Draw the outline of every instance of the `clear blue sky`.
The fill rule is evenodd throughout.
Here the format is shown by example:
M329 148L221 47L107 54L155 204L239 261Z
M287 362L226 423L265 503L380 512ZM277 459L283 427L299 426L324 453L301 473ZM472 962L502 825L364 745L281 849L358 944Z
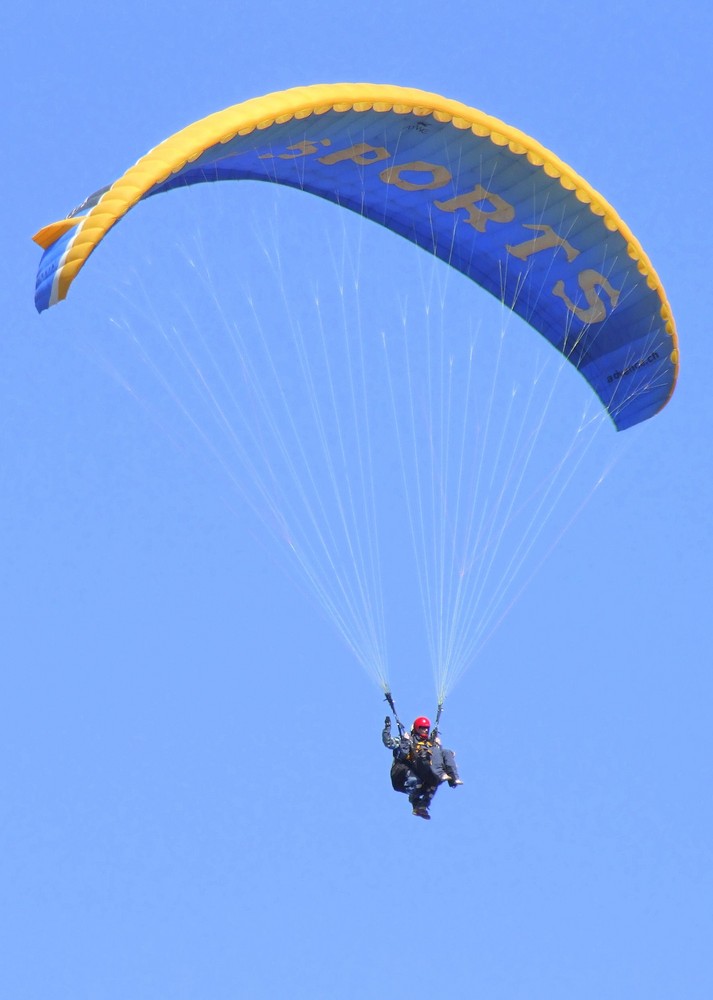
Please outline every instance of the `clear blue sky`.
M71 0L61 7L19 5L5 17L2 314L0 346L0 620L2 624L0 890L3 936L0 996L15 1000L236 1000L240 998L374 998L414 989L423 996L536 1000L705 1000L713 995L713 850L711 695L713 558L710 358L710 251L704 224L713 158L710 125L712 15L708 4L594 3L426 4L233 4L125 3L120 9ZM380 695L308 597L280 570L280 557L190 448L178 447L86 354L108 270L97 252L68 301L39 318L31 301L39 251L29 239L172 132L230 104L293 85L341 81L389 82L435 91L486 111L536 137L587 178L615 206L644 246L665 285L680 335L682 377L666 411L633 433L633 442L447 703L446 739L457 748L465 786L440 792L430 825L416 820L389 787ZM404 715L433 710L430 677L412 679L395 651L394 676L403 678ZM403 622L403 660L414 654L412 633ZM118 235L110 260L122 260Z

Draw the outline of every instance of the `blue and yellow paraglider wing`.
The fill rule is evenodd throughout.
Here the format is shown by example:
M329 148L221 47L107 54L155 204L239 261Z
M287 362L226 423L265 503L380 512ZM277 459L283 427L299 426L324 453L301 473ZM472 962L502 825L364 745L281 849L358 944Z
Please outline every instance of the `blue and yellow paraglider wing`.
M138 201L176 187L211 181L251 179L291 186L314 194L367 217L425 248L502 300L551 342L586 377L620 430L656 414L671 397L677 374L677 346L673 320L660 282L641 247L610 206L573 171L529 137L473 109L434 95L398 87L342 84L289 90L241 104L199 121L158 146L108 188L89 198L72 217L43 229L35 238L45 249L37 280L36 303L40 311L64 298L76 274L108 230Z

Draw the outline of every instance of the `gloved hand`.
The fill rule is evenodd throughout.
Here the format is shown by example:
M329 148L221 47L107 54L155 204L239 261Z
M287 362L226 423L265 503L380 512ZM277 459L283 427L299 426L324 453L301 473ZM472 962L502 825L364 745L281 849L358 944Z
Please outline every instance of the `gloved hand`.
M386 716L384 724L384 728L386 729L390 729L391 727L391 720L390 716Z

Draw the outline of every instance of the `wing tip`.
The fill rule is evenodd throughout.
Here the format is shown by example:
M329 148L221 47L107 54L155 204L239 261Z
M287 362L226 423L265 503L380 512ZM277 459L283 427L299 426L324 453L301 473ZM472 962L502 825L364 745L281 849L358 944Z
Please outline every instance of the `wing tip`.
M32 240L44 250L48 250L64 235L69 231L77 226L84 218L84 216L78 216L58 221L45 226L32 236Z

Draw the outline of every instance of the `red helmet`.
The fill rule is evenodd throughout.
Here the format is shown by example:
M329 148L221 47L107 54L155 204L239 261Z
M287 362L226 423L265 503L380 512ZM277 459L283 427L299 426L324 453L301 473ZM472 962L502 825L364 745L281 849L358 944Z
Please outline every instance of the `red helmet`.
M412 731L416 731L421 728L425 728L430 730L430 720L426 717L419 717L415 719L413 724Z

